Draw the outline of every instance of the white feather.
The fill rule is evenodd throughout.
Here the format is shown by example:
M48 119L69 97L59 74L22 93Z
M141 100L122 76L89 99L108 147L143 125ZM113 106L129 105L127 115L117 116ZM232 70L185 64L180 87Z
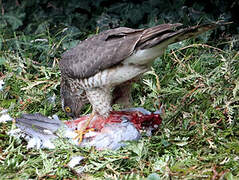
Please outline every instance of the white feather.
M169 43L167 40L166 42L159 44L159 45L152 48L140 50L136 51L136 53L125 59L123 63L126 64L131 64L142 65L149 64L153 61L158 57L162 55L164 55L163 54Z

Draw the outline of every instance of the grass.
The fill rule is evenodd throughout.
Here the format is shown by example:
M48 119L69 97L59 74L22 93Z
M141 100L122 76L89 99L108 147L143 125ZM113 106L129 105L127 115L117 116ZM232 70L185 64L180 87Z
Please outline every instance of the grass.
M224 46L211 42L209 46L198 41L189 40L170 46L166 53L155 62L152 70L144 75L141 81L133 85L134 106L142 106L154 112L160 104L164 103L163 123L159 130L151 137L144 136L139 142L130 142L128 146L117 151L97 151L93 148L89 149L75 147L63 141L58 142L56 150L44 150L26 149L26 142L8 136L7 132L15 126L10 122L0 124L0 179L72 179L77 178L75 171L66 166L72 156L81 155L85 157L81 166L85 168L79 178L86 179L191 179L239 179L239 110L239 55L233 42L228 40L223 42ZM72 46L70 37L62 30L53 35L48 32L36 35L15 34L9 37L0 35L0 60L1 78L5 83L4 89L0 94L0 109L8 109L11 117L18 117L23 113L29 113L40 112L47 116L56 114L62 119L67 119L61 108L59 92L60 73L58 66L59 58L64 49Z

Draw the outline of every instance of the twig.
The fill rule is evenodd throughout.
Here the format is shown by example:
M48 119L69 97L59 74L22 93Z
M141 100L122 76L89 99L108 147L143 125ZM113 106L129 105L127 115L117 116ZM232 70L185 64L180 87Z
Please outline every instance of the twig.
M172 51L172 53L174 56L177 62L181 65L186 69L186 66L180 61L175 52L176 51Z
M38 177L37 179L40 180L44 180L45 178L46 177L55 179L56 178L58 177L55 175L44 174L44 175ZM50 173L50 172L49 171L49 173Z
M27 60L31 61L33 64L39 65L42 64L29 58Z
M205 86L203 85L205 84L199 84L199 85L192 89L189 93L184 96L181 102L181 105L184 105L185 102L188 97L192 95L192 93L196 91L198 89Z
M73 174L75 174L77 176L77 180L79 180L79 177L82 175L80 174L73 168L65 164L64 167L69 168Z
M175 51L177 52L188 48L195 47L201 47L206 48L204 47L209 48L216 50L220 52L226 53L226 52L218 48L205 44L193 44L186 46Z

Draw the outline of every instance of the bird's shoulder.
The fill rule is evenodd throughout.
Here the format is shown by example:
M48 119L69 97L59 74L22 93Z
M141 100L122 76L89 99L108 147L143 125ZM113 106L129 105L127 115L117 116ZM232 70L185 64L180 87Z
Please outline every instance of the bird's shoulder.
M60 63L60 67L61 71L69 76L76 78L86 78L91 76L95 74L100 71L113 66L119 63L133 53L136 44L140 38L143 29L133 29L125 27L121 27L104 31L85 40L80 42L77 46L65 52L62 56Z

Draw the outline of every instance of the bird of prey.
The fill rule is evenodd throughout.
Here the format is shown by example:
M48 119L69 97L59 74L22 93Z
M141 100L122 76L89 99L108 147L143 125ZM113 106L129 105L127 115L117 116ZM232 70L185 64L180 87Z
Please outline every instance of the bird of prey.
M65 52L59 64L61 72L61 90L62 106L67 115L75 118L79 117L82 106L87 103L91 104L93 108L93 113L91 118L95 116L107 117L112 109L112 102L121 102L128 107L130 100L130 86L132 82L145 72L150 70L150 68L155 59L163 54L168 45L189 38L194 37L200 34L216 27L216 23L194 26L186 28L179 28L183 24L177 23L175 24L162 24L154 27L143 29L133 29L125 27L121 27L104 31L81 42L75 47Z

